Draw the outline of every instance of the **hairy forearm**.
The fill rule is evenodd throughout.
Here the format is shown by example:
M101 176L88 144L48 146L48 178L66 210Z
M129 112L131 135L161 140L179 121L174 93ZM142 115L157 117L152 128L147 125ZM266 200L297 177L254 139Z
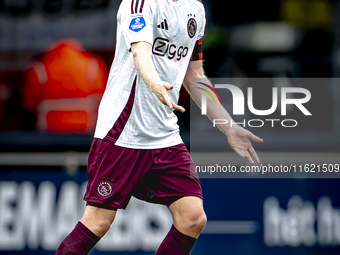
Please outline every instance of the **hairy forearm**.
M183 112L186 110L184 108L178 105L170 99L169 95L169 91L173 89L173 85L172 85L167 82L161 80L153 62L152 55L152 46L148 43L142 42L132 44L131 49L134 59L135 66L140 76L153 93L157 96L161 103L168 106L170 109L174 109Z
M206 96L207 110L207 116L211 121L219 119L222 120L226 120L229 122L226 124L217 124L217 126L223 133L227 135L233 128L233 127L238 126L234 122L232 118L225 108L220 104L218 100L216 100L216 105L211 97L206 94L203 90L199 89L200 88L206 89L207 88L197 82L199 78L199 82L212 86L209 80L202 74L197 73L193 75L192 74L192 78L185 80L185 86L192 98L201 109L202 103L202 95ZM230 124L233 123L233 125Z
M134 59L135 66L140 76L146 84L150 89L152 91L154 91L154 85L161 81L159 75L156 70L154 63L153 63L151 50L150 50L148 45L143 44L145 45L135 44L137 45L132 46L132 51Z

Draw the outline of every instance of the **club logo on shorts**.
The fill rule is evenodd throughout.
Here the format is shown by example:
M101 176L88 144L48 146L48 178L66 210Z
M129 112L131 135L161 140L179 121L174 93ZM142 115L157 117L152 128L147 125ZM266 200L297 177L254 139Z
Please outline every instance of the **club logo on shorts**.
M104 181L99 182L97 186L97 191L100 196L105 197L110 197L108 196L112 195L113 191L113 187L111 183L109 181L103 180Z
M189 37L192 38L195 36L197 29L197 23L195 19L194 18L190 18L188 21L187 28Z

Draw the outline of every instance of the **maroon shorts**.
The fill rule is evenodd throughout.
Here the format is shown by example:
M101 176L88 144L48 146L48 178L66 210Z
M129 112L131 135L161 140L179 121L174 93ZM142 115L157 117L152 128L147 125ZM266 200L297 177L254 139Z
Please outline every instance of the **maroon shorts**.
M169 205L178 199L185 196L194 196L202 198L202 191L198 176L195 170L195 167L184 144L181 144L167 148L142 150L143 149L131 149L117 146L107 141L95 138L92 143L90 150L88 164L88 183L86 193L84 199L88 205L114 210L126 208L132 196L145 201L153 203Z

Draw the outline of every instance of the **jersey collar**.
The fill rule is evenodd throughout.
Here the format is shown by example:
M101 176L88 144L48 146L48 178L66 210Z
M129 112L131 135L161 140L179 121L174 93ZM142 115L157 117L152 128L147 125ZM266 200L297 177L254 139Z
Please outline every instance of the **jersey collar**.
M176 2L171 1L173 0L169 0L173 5L177 6L181 6L184 2L184 0L179 0Z

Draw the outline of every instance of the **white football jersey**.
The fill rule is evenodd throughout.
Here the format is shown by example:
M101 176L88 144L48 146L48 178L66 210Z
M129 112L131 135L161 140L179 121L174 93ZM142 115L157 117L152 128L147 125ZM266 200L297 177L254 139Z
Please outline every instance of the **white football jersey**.
M141 149L152 149L168 147L182 143L176 116L170 108L162 104L156 96L151 91L137 73L131 51L131 44L137 42L147 42L152 45L153 61L160 78L174 86L173 90L169 91L170 99L177 104L179 98L179 94L196 41L203 37L205 25L205 13L203 5L200 0L179 0L175 3L171 0L123 0L117 15L117 40L115 56L110 72L106 89L100 104L95 137L104 139L122 147Z

